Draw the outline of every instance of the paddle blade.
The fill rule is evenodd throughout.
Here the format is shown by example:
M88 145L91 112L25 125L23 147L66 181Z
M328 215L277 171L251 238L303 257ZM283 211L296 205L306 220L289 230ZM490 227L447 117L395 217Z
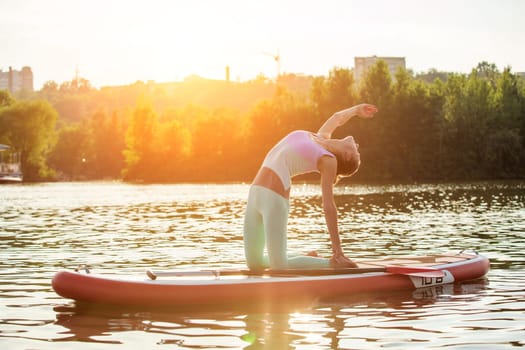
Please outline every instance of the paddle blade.
M385 272L396 274L400 274L413 276L428 277L444 277L445 273L442 271L434 268L424 267L418 267L396 266L385 266Z

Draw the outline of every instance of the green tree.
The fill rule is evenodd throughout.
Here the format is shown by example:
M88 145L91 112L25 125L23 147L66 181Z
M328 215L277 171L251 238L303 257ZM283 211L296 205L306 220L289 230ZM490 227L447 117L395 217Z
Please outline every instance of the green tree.
M483 148L484 153L486 177L499 179L504 178L518 178L523 176L525 170L524 165L524 159L525 149L523 146L521 137L517 129L509 129L501 128L489 134Z
M10 93L6 90L0 90L0 108L9 106L9 105L13 104L15 100L13 98Z
M86 79L82 78L78 77L80 78L74 78L73 80L64 82L60 85L59 90L64 93L73 94L80 94L88 92L92 90L93 89L90 82Z
M89 145L90 139L88 130L85 125L75 124L68 124L60 129L58 133L58 140L53 150L49 156L49 162L50 166L57 171L59 179L68 180L78 180L85 179L90 164L89 159Z
M22 170L24 174L24 180L29 181L34 181L51 178L53 173L46 164L47 156L53 147L56 140L56 135L55 126L57 118L57 113L47 101L39 100L34 101L17 101L6 107L0 108L0 126L2 126L4 137L11 146L17 151L21 151L21 158Z
M215 109L207 118L200 118L192 135L192 158L195 162L196 168L194 175L196 179L209 181L218 180L225 180L232 175L238 165L235 155L239 142L238 123L238 116L234 113L225 109Z
M110 117L104 111L100 110L93 114L88 123L89 135L90 141L89 146L90 150L86 161L89 166L86 170L89 170L89 177L100 179L109 178L118 178L124 166L125 130L122 120L115 111Z
M431 177L439 170L434 166L437 164L439 132L440 125L439 120L439 110L435 102L435 97L431 93L429 86L420 80L415 80L405 69L399 69L396 74L392 92L392 105L387 111L388 119L384 122L388 122L385 137L389 144L388 151L390 160L388 169L393 177L402 180L411 180Z
M486 169L489 175L496 178L515 177L525 173L525 138L522 127L525 116L525 96L520 93L518 80L516 76L512 74L509 67L506 67L495 83L496 87L494 97L495 108L494 113L493 122L490 128L488 138L483 148L485 157Z
M54 81L47 81L43 86L39 92L40 97L47 100L48 101L53 104L55 104L59 98L60 97L59 88L58 84Z
M318 122L321 123L327 118L335 112L349 107L353 105L357 102L357 97L355 91L353 71L345 68L338 68L336 67L330 71L328 77L317 77L313 80L310 97L318 113L319 117Z
M127 128L125 142L126 140L126 147L124 151L125 161L125 167L123 171L124 180L149 180L157 170L154 166L155 165L154 146L153 148L156 129L158 124L157 115L150 102L141 101L133 112Z
M449 177L468 179L485 177L483 172L486 166L484 146L488 139L487 137L492 130L491 126L494 125L495 109L494 89L490 80L478 77L478 72L474 69L469 76L459 75L452 75L446 83L446 92L444 104L444 115L446 122L446 140L449 165Z
M128 180L164 181L225 180L248 180L254 175L267 151L284 135L294 129L316 130L334 112L362 102L374 103L380 109L372 120L355 119L337 130L334 138L352 134L360 145L363 165L356 176L357 180L411 181L433 179L477 179L525 176L525 82L506 68L500 73L494 64L482 61L468 74L453 74L434 70L415 76L410 71L399 70L393 80L385 62L378 61L356 86L351 69L336 67L323 77L282 76L277 84L263 77L249 82L215 81L194 77L182 82L157 84L139 82L126 86L93 89L87 80L80 79L60 84L48 82L38 94L51 102L60 115L60 137L50 162L65 174L64 168L71 176L93 178L117 177L119 172ZM11 141L14 122L10 116L23 105L4 91L0 91L0 141L15 146ZM26 172L36 178L46 173L45 157L53 142L49 141L40 158L30 155ZM43 122L30 122L40 129ZM31 163L42 170L30 169ZM80 158L86 161L76 165Z
M12 105L15 101L11 95L7 90L0 90L0 143L9 143L8 136L9 126L8 122L9 122L8 118L2 117L2 113L3 109Z
M497 67L494 63L490 63L486 61L481 62L479 64L474 68L473 73L478 78L488 81L492 87L495 87L498 78L500 74Z
M522 113L525 102L524 96L520 93L518 79L515 75L512 74L508 66L499 77L495 85L496 89L495 93L496 121L498 125L510 129L519 129L521 120L523 117Z
M169 181L190 179L192 163L190 158L191 146L191 135L188 129L184 127L180 121L176 120L171 120L160 123L155 140L155 152L157 171L154 175L156 181L167 182Z
M379 111L384 110L383 107L389 107L391 103L392 93L392 80L388 69L388 65L382 60L378 60L367 72L360 85L360 95L362 100L376 105L379 109Z
M430 84L434 83L437 79L441 80L442 82L446 82L450 73L441 71L439 71L433 67L426 72L419 73L416 75L416 79L423 81Z
M355 135L360 147L361 158L364 165L358 174L358 179L392 179L392 163L396 161L397 154L389 152L392 146L392 142L397 142L397 140L392 140L390 129L398 127L395 120L391 118L390 111L392 107L392 80L386 63L382 60L378 60L368 71L360 83L360 87L359 96L361 96L361 101L373 104L377 106L380 111L370 120L363 120L357 118L340 129L345 134L351 134Z
M251 156L246 158L247 168L252 169L252 177L253 177L265 154L285 133L282 129L279 111L270 101L264 101L255 106L254 108L249 114L249 124L247 132L247 150L246 154Z
M247 169L251 177L255 174L266 153L270 150L272 146L288 133L294 130L300 129L316 131L320 126L317 121L317 117L313 110L308 106L304 100L293 95L286 89L278 89L271 100L267 100L260 103L252 110L248 116L247 141L246 147L248 159L246 159Z

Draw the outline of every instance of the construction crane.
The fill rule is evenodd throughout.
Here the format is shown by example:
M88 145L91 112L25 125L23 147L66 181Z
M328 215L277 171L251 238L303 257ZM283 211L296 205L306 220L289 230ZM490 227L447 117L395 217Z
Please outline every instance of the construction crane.
M262 54L272 57L276 63L276 76L275 80L277 81L280 76L280 72L281 58L279 51L278 49L276 54L274 54L266 52L262 52Z

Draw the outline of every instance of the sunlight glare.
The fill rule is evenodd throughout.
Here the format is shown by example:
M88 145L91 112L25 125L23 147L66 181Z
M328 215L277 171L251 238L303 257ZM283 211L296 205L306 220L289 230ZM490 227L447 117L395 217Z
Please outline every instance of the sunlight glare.
M198 3L185 3L182 7L179 2L168 2L154 11L148 10L146 15L155 16L154 21L150 18L144 19L140 14L145 10L140 7L134 6L129 7L130 14L123 19L113 23L114 27L109 32L120 32L118 27L123 26L130 29L126 39L120 38L113 38L127 46L131 56L127 60L131 59L140 75L145 80L165 81L182 80L189 75L194 74L213 79L224 79L226 66L231 66L233 79L247 75L246 68L255 69L250 62L256 57L256 64L262 65L260 71L266 69L273 73L273 63L266 57L257 53L256 48L249 46L249 38L243 30L238 30L238 25L234 18L234 14L223 9L220 4L213 4L207 3L207 9L202 9ZM126 62L126 57L121 57L121 61Z

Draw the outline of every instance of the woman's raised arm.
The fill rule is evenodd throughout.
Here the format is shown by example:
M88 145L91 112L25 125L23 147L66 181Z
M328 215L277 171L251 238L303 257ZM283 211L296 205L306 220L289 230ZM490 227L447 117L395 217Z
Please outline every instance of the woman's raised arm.
M322 137L327 139L331 138L333 132L340 126L346 123L351 118L356 115L363 118L369 118L373 116L378 110L374 105L364 103L364 104L357 105L334 113L329 119L328 118L318 131L317 134Z

